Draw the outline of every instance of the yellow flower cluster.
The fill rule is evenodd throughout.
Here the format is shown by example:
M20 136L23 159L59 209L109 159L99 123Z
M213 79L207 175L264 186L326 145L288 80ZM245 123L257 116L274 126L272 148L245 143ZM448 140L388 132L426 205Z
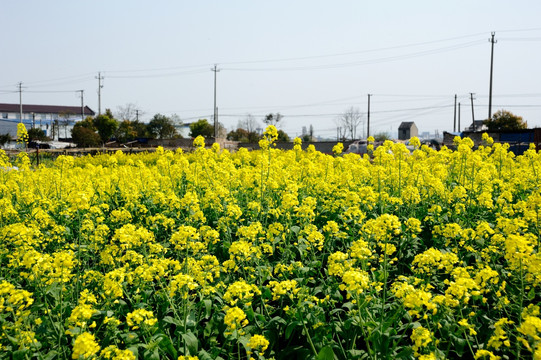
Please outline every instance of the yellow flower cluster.
M0 258L3 272L0 281L0 352L27 358L73 357L110 359L156 357L190 359L197 353L200 357L261 358L308 349L314 357L332 350L337 358L390 358L413 354L419 359L540 357L541 335L539 305L541 290L541 155L533 148L518 156L486 135L477 149L470 140L457 138L453 149L433 151L412 138L413 151L389 141L376 149L371 138L369 155L344 154L343 144L336 145L333 156L317 152L312 145L302 151L302 142L296 138L293 151L276 150L277 128L267 128L259 150L230 152L215 145L205 148L204 138L194 139L194 152L172 151L163 148L131 156L121 152L83 157L59 156L34 169L26 153L10 157L0 150Z

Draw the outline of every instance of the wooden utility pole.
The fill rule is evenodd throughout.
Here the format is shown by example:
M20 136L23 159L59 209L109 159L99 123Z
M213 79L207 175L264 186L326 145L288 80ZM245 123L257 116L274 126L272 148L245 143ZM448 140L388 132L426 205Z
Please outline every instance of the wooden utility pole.
M18 84L19 92L20 108L19 107L20 117L20 122L24 121L23 120L23 113L22 96L22 82L19 82Z
M456 124L457 118L457 96L455 93L454 100L454 117L453 132L456 132L456 128L457 122Z
M373 94L368 94L368 102L367 119L367 138L370 137L370 99L372 95Z
M458 132L461 132L461 104L459 101L458 106Z
M80 92L81 102L81 121L85 120L84 119L84 90L77 90L77 92Z
M491 32L491 39L488 40L491 42L491 54L490 73L489 94L488 116L488 119L491 119L492 115L491 111L492 105L492 95L493 75L493 61L494 49L494 45L497 41L496 42L494 38L495 36L495 32Z
M473 97L474 93L470 93L471 104L472 118L472 129L475 133L475 125L474 108L473 102L474 98Z
M215 63L214 68L210 68L212 69L210 70L214 72L214 119L214 136L216 140L218 137L218 115L216 103L216 85L217 73L221 70L217 69L217 65Z
M97 77L95 78L98 79L98 115L101 115L101 89L103 88L102 81L104 79L103 75L102 77L100 72L99 72Z

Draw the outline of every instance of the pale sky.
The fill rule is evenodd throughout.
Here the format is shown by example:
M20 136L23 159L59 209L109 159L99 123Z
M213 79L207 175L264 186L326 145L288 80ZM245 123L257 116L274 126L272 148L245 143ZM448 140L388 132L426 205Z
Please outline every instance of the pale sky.
M98 112L98 71L104 76L101 109L109 108L113 111L132 102L142 113L141 120L148 121L154 114L177 115L186 123L205 117L212 121L214 94L214 74L210 69L217 63L217 104L220 121L230 130L249 113L260 120L270 112L284 115L281 128L292 136L300 135L303 126L313 125L316 136L336 137L337 117L353 105L363 113L366 127L367 94L371 94L370 133L389 132L394 138L401 121L414 121L421 132L453 131L454 94L461 104L461 128L470 125L472 118L470 93L474 93L474 111L477 121L488 117L491 32L495 32L492 112L505 109L523 117L531 127L541 127L541 2L535 0L415 1L289 0L262 1L234 0L209 1L71 0L0 0L2 6L0 103L19 103L18 83L22 82L24 104L64 105L79 106L79 90L84 90L84 104Z

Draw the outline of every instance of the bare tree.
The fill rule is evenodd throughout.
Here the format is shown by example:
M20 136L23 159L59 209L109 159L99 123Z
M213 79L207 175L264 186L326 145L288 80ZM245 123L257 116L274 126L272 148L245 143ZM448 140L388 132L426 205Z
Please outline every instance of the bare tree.
M239 120L237 128L241 128L249 132L249 133L256 132L256 129L260 127L260 125L256 118L251 114L247 114L244 119Z
M352 106L345 111L337 120L337 125L342 128L341 134L345 139L349 135L350 139L353 140L357 137L357 129L362 122L362 115L359 109Z
M127 103L126 105L122 106L118 106L114 117L120 121L133 121L137 120L137 116L142 114L142 112L138 111L136 105L132 103Z

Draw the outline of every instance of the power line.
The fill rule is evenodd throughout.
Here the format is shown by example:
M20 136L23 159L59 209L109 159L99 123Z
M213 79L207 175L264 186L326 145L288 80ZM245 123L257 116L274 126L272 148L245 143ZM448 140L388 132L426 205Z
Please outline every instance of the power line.
M472 42L429 50L422 51L408 54L365 60L336 64L331 64L307 66L284 67L276 68L223 68L224 70L235 71L290 71L313 70L317 70L339 68L373 64L407 59L426 55L430 55L473 46L480 45L483 41L477 40Z

